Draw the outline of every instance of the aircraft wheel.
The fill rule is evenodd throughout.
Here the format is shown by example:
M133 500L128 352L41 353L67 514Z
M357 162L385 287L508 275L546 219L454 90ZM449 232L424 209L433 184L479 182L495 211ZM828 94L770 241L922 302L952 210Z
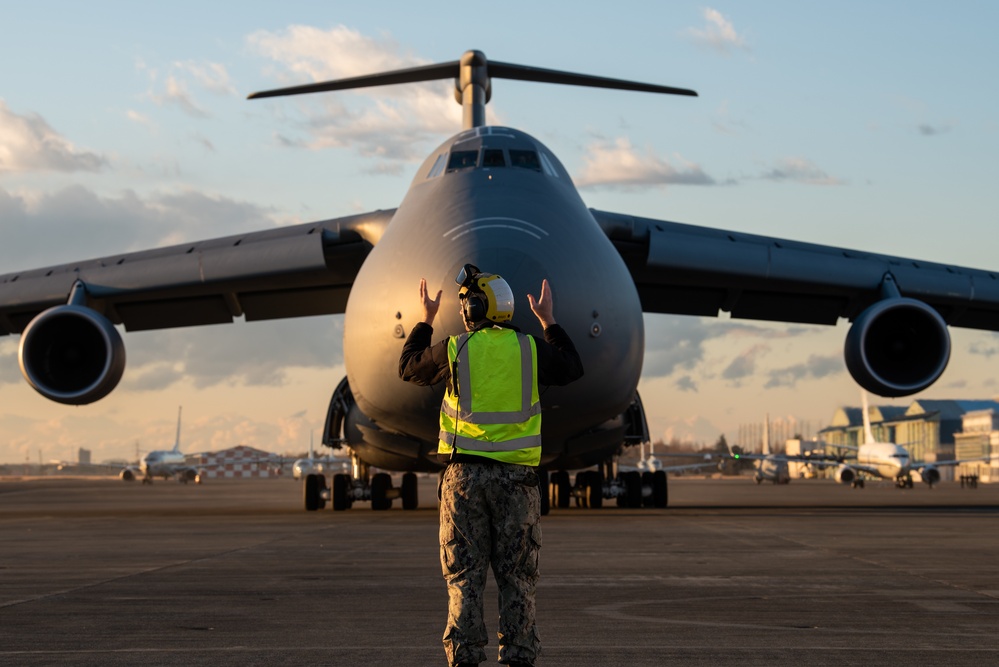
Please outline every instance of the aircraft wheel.
M657 508L666 508L668 505L668 484L666 471L661 470L653 472L653 482L652 486L653 490L653 505Z
M644 471L641 476L642 496L641 505L644 507L654 507L654 476L652 471ZM651 491L647 496L645 492L646 487Z
M640 508L642 505L642 475L637 471L631 471L624 474L624 478L627 497L627 507L634 508Z
M387 473L378 473L373 476L371 483L371 497L372 509L378 511L390 509L393 501L387 497L388 490L392 488L391 476Z
M325 500L321 497L321 493L325 486L325 478L321 475L311 474L306 476L303 486L304 505L306 511L316 511L325 507Z
M598 471L589 471L585 483L585 488L586 506L592 509L598 509L602 508L603 496L603 475Z
M348 495L351 484L351 479L350 475L340 473L333 476L332 485L332 508L336 511L343 511L349 509L352 503Z
M549 475L547 469L537 468L536 473L538 476L538 488L540 500L540 515L547 516L550 512L551 505Z
M568 508L570 504L571 488L569 474L567 471L556 471L551 475L552 497L552 506L562 509Z
M575 488L577 492L575 495L576 506L582 508L588 507L586 489L589 476L592 471L584 470L585 471L578 472L575 477Z
M403 509L408 510L413 510L417 509L419 503L418 498L418 487L416 473L408 472L402 476L402 488L401 493Z

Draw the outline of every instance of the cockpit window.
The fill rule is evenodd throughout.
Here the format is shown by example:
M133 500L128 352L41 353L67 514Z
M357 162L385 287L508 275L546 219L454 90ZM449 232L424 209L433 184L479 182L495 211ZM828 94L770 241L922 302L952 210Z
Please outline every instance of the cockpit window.
M457 170L476 167L478 153L477 149L472 151L456 151L452 152L447 165L447 171L450 172Z
M541 153L540 156L543 170L547 175L558 178L558 173L554 166L551 163L549 159L545 153Z
M484 149L483 154L482 167L502 167L506 166L505 158L501 149Z
M541 171L541 167L537 153L530 150L515 150L511 149L509 152L512 165L515 167L527 168Z
M426 178L433 178L440 175L443 170L444 164L444 154L440 154L437 158L434 164L428 174Z

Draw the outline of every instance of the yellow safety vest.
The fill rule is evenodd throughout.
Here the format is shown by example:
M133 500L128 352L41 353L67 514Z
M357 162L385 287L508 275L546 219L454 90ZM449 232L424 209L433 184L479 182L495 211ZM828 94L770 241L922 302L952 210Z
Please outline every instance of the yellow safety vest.
M539 465L541 452L541 409L538 391L536 346L532 337L505 328L491 328L450 337L448 344L448 357L451 370L451 385L445 393L441 409L438 453L448 455L456 448L457 453L478 455L502 462L534 466Z

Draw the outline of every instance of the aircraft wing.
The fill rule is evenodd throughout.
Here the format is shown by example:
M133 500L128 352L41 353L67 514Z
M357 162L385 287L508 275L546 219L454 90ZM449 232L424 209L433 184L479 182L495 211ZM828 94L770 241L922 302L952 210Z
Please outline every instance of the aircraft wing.
M236 317L244 316L248 321L344 312L347 297L357 272L394 213L393 209L185 244L0 275L0 335L22 332L35 316L50 307L67 304L78 281L83 283L85 297L78 290L73 303L88 307L133 331L231 322Z
M713 316L724 310L738 318L834 325L840 317L853 320L872 304L886 297L885 278L888 273L898 292L889 294L918 300L935 309L949 326L999 331L999 273L723 230L590 209L593 216L620 253L634 279L645 312Z
M921 473L927 467L952 467L967 463L979 463L992 461L990 456L984 456L970 459L952 460L944 460L932 462L914 462L913 467Z

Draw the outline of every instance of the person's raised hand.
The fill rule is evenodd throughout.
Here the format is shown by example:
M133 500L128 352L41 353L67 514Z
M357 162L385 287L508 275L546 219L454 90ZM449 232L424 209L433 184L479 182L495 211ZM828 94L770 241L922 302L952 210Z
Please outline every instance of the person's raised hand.
M440 306L440 301L442 294L442 290L438 291L436 298L432 299L429 296L425 279L421 279L420 284L420 298L424 316L422 321L429 325L432 325Z
M553 312L553 300L548 280L543 279L540 297L536 299L532 294L528 294L528 300L532 311L538 319L543 328L547 328L555 323Z

